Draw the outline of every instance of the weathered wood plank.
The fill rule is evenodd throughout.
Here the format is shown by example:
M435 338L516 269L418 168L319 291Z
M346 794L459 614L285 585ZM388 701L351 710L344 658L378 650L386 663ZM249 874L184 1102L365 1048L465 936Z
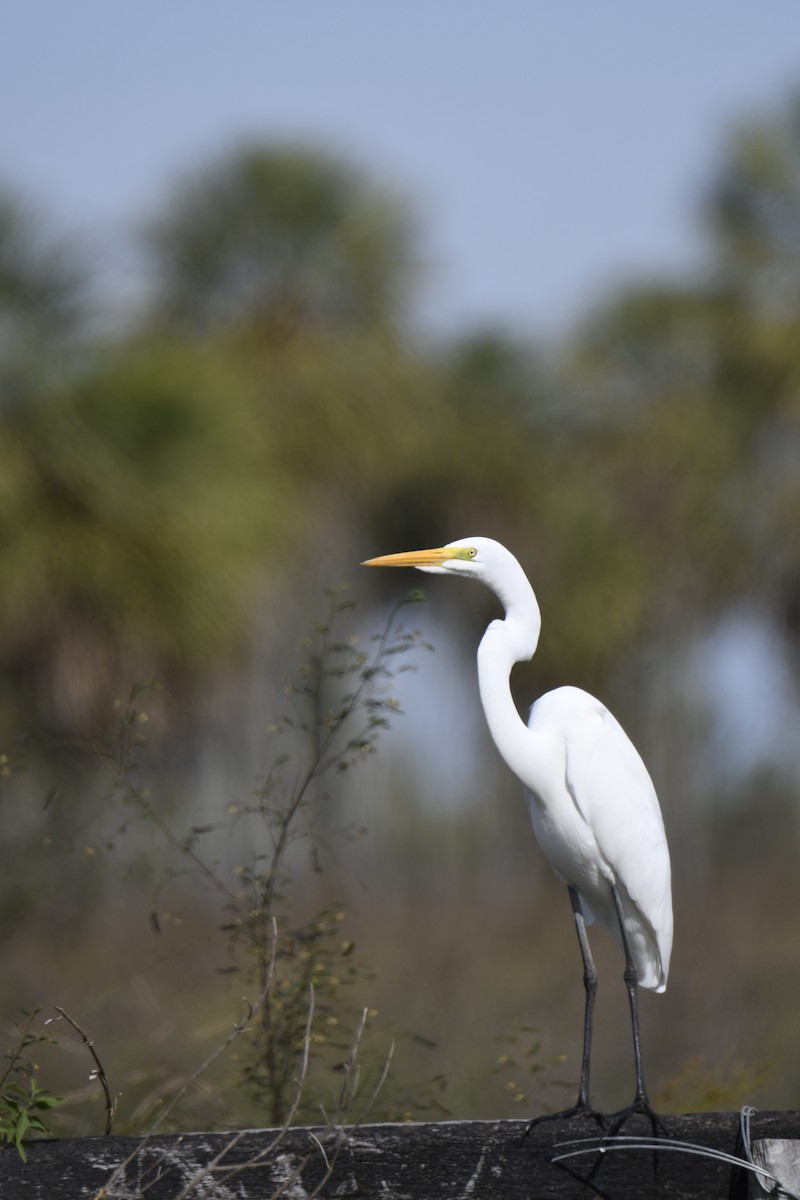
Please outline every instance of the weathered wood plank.
M10 1200L265 1200L278 1194L291 1200L359 1197L364 1200L587 1200L593 1198L624 1200L745 1200L749 1192L749 1176L731 1165L674 1150L608 1149L554 1162L570 1139L597 1136L592 1122L575 1120L543 1124L524 1140L525 1123L519 1121L373 1125L339 1132L328 1129L252 1130L236 1133L195 1133L146 1139L103 1137L31 1143L27 1164L8 1148L0 1157L0 1198ZM671 1137L740 1156L738 1114L706 1114L665 1118ZM752 1138L800 1138L800 1113L756 1113L751 1126ZM649 1123L635 1120L626 1127L625 1134L650 1134Z

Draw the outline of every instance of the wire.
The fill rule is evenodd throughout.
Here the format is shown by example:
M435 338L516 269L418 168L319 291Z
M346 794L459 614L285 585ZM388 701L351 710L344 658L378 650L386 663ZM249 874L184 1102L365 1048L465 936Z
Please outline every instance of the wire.
M554 1156L550 1161L559 1162L574 1157L595 1152L602 1154L614 1150L648 1150L669 1151L695 1155L726 1163L751 1171L758 1176L760 1181L767 1181L771 1184L770 1195L788 1200L800 1200L800 1193L790 1190L767 1169L756 1164L752 1156L751 1143L750 1120L757 1110L749 1106L743 1106L740 1115L740 1127L745 1156L741 1158L735 1155L689 1142L635 1135L624 1135L620 1137L572 1139L558 1144L564 1147L581 1147Z

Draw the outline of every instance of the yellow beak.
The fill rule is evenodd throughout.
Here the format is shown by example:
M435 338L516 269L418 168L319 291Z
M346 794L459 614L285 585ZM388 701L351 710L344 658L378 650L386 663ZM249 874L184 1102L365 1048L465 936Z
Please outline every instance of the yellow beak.
M421 550L397 553L380 556L366 561L361 564L367 566L394 567L413 567L436 566L453 559L456 555L452 547L442 547L433 549Z

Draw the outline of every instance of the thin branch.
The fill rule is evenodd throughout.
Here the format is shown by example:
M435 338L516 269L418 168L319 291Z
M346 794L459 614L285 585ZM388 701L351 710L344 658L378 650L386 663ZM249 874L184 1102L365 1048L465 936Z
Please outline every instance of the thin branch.
M95 1072L93 1073L100 1083L104 1094L106 1121L104 1133L109 1136L112 1131L114 1117L116 1112L118 1098L112 1095L106 1073L102 1063L94 1047L94 1043L76 1021L61 1007L56 1004L55 1011L72 1026L82 1039L90 1054L95 1064Z
M394 1040L391 1041L382 1070L374 1089L366 1106L361 1121L362 1123L367 1118L373 1107L387 1079L393 1057L395 1046Z
M344 1066L344 1077L334 1120L336 1126L341 1123L341 1118L351 1107L358 1081L358 1069L357 1060L361 1042L367 1021L368 1010L365 1006L362 1011L359 1023L352 1041L348 1058ZM351 1078L355 1074L355 1083L351 1084Z

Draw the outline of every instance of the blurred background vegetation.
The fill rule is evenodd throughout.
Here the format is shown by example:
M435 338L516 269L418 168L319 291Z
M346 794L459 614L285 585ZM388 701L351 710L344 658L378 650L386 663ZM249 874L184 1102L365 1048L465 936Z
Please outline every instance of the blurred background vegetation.
M800 97L732 137L698 215L706 232L703 254L685 281L634 283L606 296L570 336L548 344L500 327L430 337L411 320L421 284L420 222L408 197L345 158L301 144L249 142L196 169L140 227L149 280L138 307L110 332L96 307L92 260L9 189L0 198L0 597L1 1013L10 1025L20 1009L64 1007L94 1041L119 1100L118 1128L138 1129L229 1030L254 982L232 969L225 907L266 848L231 819L260 796L276 754L270 739L288 700L283 678L304 669L304 637L318 637L326 586L352 585L344 645L365 645L419 578L358 573L362 558L479 533L500 539L518 555L539 593L545 628L535 663L514 675L520 706L563 681L596 691L617 714L648 762L661 799L673 854L677 935L667 996L642 998L650 1090L665 1108L796 1106L800 1089L797 928L800 633ZM326 942L324 1020L340 1020L336 955L351 963L349 1008L368 1007L377 1059L396 1041L382 1115L527 1116L577 1078L583 989L567 899L536 850L516 784L497 757L478 710L473 651L495 604L484 590L425 581L429 601L402 618L436 648L393 679L392 721L371 752L319 784L316 826L302 829L280 920ZM271 1116L268 1079L241 1047L191 1090L175 1124L262 1125ZM602 932L595 938L601 975L594 1095L604 1109L627 1102L633 1084L620 960ZM41 1047L41 1079L70 1100L49 1122L62 1134L102 1129L102 1105L79 1039L58 1027L58 1047ZM109 783L109 742L134 683L160 681L136 712L147 784L119 801L132 761ZM208 887L187 849L223 887Z

